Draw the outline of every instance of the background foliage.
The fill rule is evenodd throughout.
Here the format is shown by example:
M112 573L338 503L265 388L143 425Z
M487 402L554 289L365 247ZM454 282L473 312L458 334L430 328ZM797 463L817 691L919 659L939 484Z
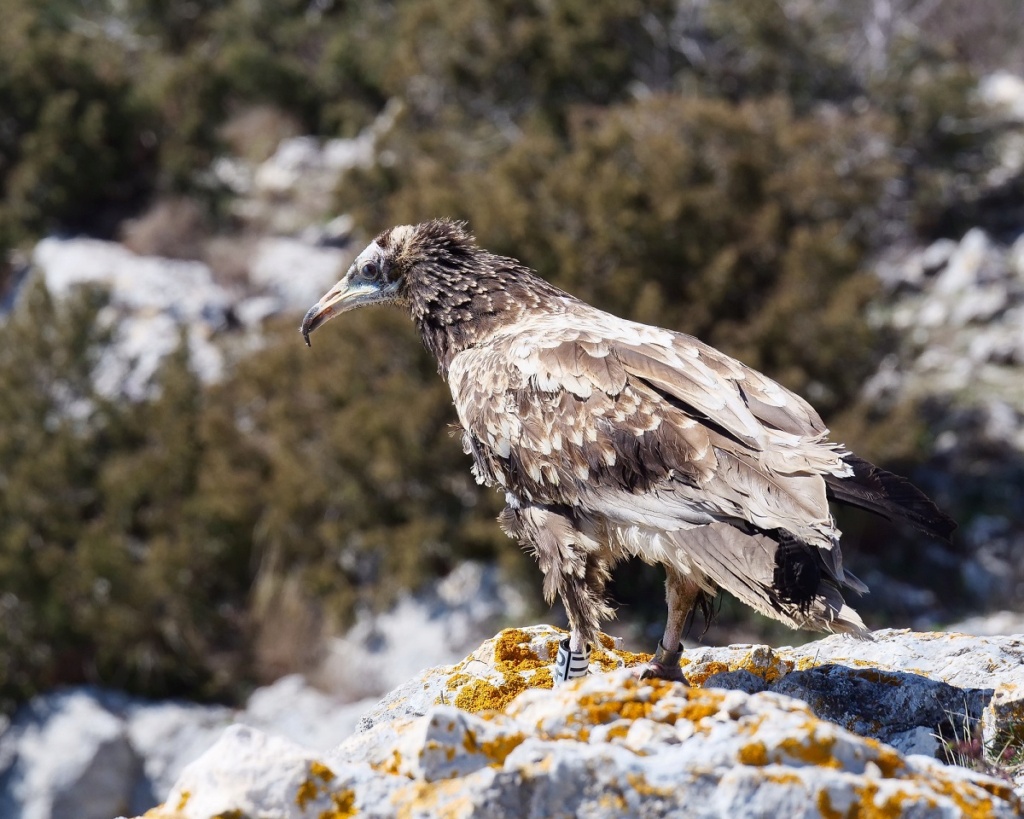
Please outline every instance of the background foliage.
M1024 22L1014 0L933 3L581 0L539 2L407 0L227 1L0 0L0 251L22 249L46 231L71 230L114 236L125 217L172 193L197 203L207 230L236 231L207 169L226 150L266 156L278 131L351 136L369 124L391 98L402 102L401 114L380 148L387 161L347 179L336 207L354 214L365 238L388 225L442 215L466 218L485 247L523 259L556 283L615 313L697 334L810 397L841 437L895 469L909 470L925 451L927 434L906 406L885 414L861 404L858 389L888 348L862 311L876 291L868 260L883 246L951 235L988 217L975 181L990 161L990 135L972 107L977 71L1021 59L1007 30ZM148 693L232 698L250 683L312 662L319 637L341 628L358 605L377 605L470 557L496 557L522 573L532 571L493 523L500 499L476 488L448 427L453 419L447 393L402 316L384 311L353 317L311 351L301 348L292 322L271 331L260 354L240 361L220 385L199 385L183 351L164 365L153 398L132 405L95 395L88 375L105 342L99 293L57 306L36 286L0 328L0 698L5 706L57 683L90 679ZM615 593L634 612L658 581L630 570ZM851 551L882 551L870 525L853 524ZM239 133L239 124L253 110L274 112L254 133Z

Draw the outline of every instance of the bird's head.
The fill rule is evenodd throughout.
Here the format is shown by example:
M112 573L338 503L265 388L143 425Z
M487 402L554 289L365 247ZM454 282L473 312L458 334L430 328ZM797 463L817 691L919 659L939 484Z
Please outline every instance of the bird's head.
M357 256L344 276L305 314L300 329L308 346L310 333L335 316L353 309L372 304L405 303L408 285L417 268L426 265L437 266L441 256L449 262L475 247L472 237L467 233L463 224L447 220L434 220L414 226L400 226L384 231Z

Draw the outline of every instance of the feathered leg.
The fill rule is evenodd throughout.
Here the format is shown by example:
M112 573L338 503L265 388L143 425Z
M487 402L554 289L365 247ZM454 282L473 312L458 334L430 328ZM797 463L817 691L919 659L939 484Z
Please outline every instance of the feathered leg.
M544 577L543 593L549 605L558 596L565 606L570 628L570 637L560 643L552 675L556 684L585 675L589 665L590 646L596 643L601 622L614 614L604 599L604 589L610 577L610 557L598 542L583 535L566 511L521 503L513 497L498 520L504 530L534 552Z
M596 643L600 622L614 615L604 598L604 588L610 576L608 562L601 556L591 554L586 556L579 570L563 574L559 579L558 592L565 606L570 626L570 637L560 644L553 675L556 684L587 674L591 646Z
M666 627L661 641L651 661L639 672L640 679L656 678L687 683L679 664L682 654L681 640L687 618L693 610L702 592L699 586L686 576L666 566L667 570L666 585L666 593L668 612Z

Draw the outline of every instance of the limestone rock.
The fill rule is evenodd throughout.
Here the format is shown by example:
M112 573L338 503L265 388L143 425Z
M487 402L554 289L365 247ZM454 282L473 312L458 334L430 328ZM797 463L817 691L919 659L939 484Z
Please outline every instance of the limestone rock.
M618 650L609 637L593 652L590 676L553 689L549 666L562 632L547 626L505 630L458 664L430 669L393 692L363 721L363 730L327 753L316 753L248 729L234 728L183 773L166 804L146 815L151 819L208 819L216 815L272 816L281 818L369 816L551 817L772 816L814 817L863 814L901 816L1017 816L1023 805L1011 782L942 763L918 752L935 750L928 740L938 714L930 706L949 689L968 702L963 725L987 712L997 729L1020 725L1020 714L1005 706L1022 702L1024 639L884 631L871 642L832 637L798 648L739 646L687 650L682 667L693 687L658 680L638 681L631 668L648 657ZM847 722L876 735L889 734L906 752L848 729ZM724 682L765 689L753 693L716 687ZM866 711L873 695L879 704L874 724ZM780 692L784 689L808 696L810 704Z
M193 365L203 380L212 381L220 377L224 365L222 352L210 342L211 335L227 326L231 300L229 294L214 282L209 268L200 262L138 256L119 244L99 240L46 238L37 245L33 254L33 264L42 273L49 291L59 299L81 284L105 287L110 295L110 305L101 318L114 328L114 342L96 367L95 382L101 393L112 397L122 395L136 399L145 394L151 377L164 357L178 346L182 327L186 328Z
M123 721L85 691L70 691L36 701L33 706L22 711L0 738L0 758L7 760L0 773L0 815L25 819L105 819L132 806L134 789L141 767L141 761L129 742Z

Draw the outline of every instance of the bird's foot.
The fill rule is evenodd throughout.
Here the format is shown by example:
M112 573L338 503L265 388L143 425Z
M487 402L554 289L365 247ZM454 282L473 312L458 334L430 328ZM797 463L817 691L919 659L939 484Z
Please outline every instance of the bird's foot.
M552 674L555 685L584 676L588 673L590 653L589 645L582 651L572 651L569 638L565 638L559 644L554 667Z
M639 679L660 679L678 682L688 685L688 681L683 674L679 663L683 653L682 644L676 651L667 651L659 641L658 647L651 661L634 672Z

